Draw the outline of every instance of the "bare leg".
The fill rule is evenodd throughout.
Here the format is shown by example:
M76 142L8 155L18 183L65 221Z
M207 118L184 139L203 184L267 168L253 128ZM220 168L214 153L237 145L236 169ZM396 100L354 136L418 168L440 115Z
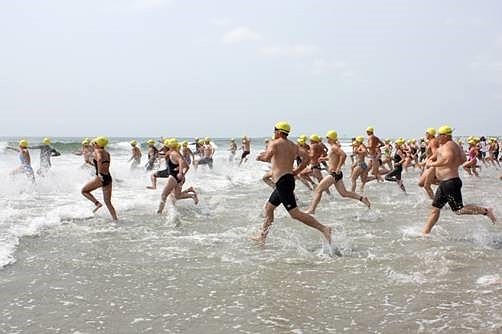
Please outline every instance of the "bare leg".
M97 177L94 178L94 179L85 184L81 191L82 195L95 204L96 208L92 211L95 212L100 208L102 207L102 204L90 193L101 186L101 180Z
M306 212L306 213L310 214L314 214L315 210L321 199L322 195L323 192L327 189L333 184L334 180L333 176L329 175L324 178L323 178L314 192L311 204L310 205Z
M431 211L430 215L427 222L424 227L421 234L425 236L429 234L433 226L435 225L439 218L440 214L440 209L433 207Z
M148 189L156 189L157 179L156 175L154 174L156 173L153 173L150 178L151 178L152 185L151 186L147 186Z
M307 225L316 229L321 232L330 245L331 243L331 232L332 232L331 228L320 223L312 216L299 210L298 208L295 208L288 211L291 217Z
M117 220L118 219L117 216L115 209L113 206L111 202L112 190L112 184L110 184L102 188L103 194L103 198L104 202L108 209L111 215L113 220Z
M457 211L455 211L455 213L461 215L465 214L474 215L484 215L488 217L494 225L497 220L493 212L493 209L478 206L469 204L467 204L461 209Z
M166 200L170 193L174 190L177 185L177 183L173 176L169 176L168 180L163 190L161 195L161 199L157 213L160 214L162 213L165 206L165 204Z
M354 168L351 179L352 183L351 190L353 192L355 192L357 184L357 178L361 175L362 171L362 169L358 166Z
M274 211L276 207L274 205L267 201L267 202L264 209L265 213L265 219L261 230L259 234L253 237L251 238L263 244L264 243L269 232L274 219Z
M370 209L371 205L367 197L358 195L357 193L349 191L347 191L343 182L343 180L339 180L339 181L335 183L335 187L341 196L351 198L360 201L366 205Z

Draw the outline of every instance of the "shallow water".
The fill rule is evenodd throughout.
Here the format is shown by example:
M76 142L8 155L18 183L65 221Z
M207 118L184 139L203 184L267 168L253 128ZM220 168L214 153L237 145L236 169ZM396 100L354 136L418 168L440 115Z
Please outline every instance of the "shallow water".
M417 173L411 170L403 177L409 193L405 196L394 183L368 184L365 192L373 203L370 211L358 202L342 198L337 194L322 199L315 217L333 228L335 244L340 248L343 257L330 257L325 250L319 233L289 218L284 208L276 209L276 220L266 245L261 247L248 239L262 224L261 210L271 191L260 179L268 165L251 160L242 167L228 164L224 143L219 144L214 170L190 171L186 182L200 192L200 204L196 207L191 200L179 201L162 216L155 215L161 190L146 190L148 173L129 170L127 145L120 142L112 146L113 201L121 221L113 225L105 208L92 215L92 204L80 196L80 188L91 175L88 171L79 169L81 158L68 153L53 159L54 166L50 175L31 186L23 177L9 178L6 174L17 165L15 153L0 152L0 172L4 177L0 192L0 333L314 333L339 332L363 333L502 333L502 229L482 216L457 216L445 208L430 238L418 237L428 214L430 201L416 185ZM463 177L464 202L492 206L499 215L502 211L499 170L483 169L481 178ZM300 207L306 208L312 195L298 182L297 191ZM38 168L38 151L32 150L33 167Z

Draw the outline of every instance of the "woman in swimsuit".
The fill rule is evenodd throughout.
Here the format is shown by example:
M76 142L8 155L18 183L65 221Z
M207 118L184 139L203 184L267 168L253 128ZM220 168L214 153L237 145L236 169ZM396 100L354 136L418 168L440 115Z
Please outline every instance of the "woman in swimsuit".
M31 159L28 148L28 142L25 138L19 141L18 150L11 147L7 147L8 149L15 150L19 152L19 157L21 165L10 173L12 175L23 173L35 183L35 179L34 174L31 164Z
M93 162L95 169L95 176L92 180L85 184L81 191L82 195L94 203L95 207L93 213L103 206L91 193L93 191L101 187L103 192L103 199L114 221L117 220L117 214L111 202L112 188L112 178L109 172L110 162L110 154L104 149L108 143L108 139L105 137L97 137L91 142L94 147L94 157Z

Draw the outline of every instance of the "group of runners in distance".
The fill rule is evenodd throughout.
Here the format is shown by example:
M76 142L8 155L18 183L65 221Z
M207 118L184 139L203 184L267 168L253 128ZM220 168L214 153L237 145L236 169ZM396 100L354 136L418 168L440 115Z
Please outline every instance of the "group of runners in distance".
M432 200L432 209L422 231L422 235L428 235L439 218L441 208L447 203L456 214L485 215L493 224L497 221L492 209L463 203L461 190L462 182L458 174L461 167L470 175L477 177L481 167L500 167L499 152L499 142L497 138L469 137L465 146L461 140L453 141L453 129L447 125L426 129L424 137L419 140L398 138L393 142L389 139L382 140L376 136L373 126L366 129L367 138L359 136L352 139L350 190L345 187L342 169L346 161L347 155L339 142L337 132L333 130L326 132L326 145L319 135L314 134L309 137L301 134L294 143L288 137L292 129L289 123L282 121L275 124L273 137L265 141L265 151L256 156L258 161L271 163L271 169L263 177L263 181L274 190L265 205L265 218L261 230L253 239L264 243L274 220L274 210L282 203L291 217L317 230L331 243L331 228L318 222L314 215L323 194L330 193L331 185L343 197L355 200L370 208L371 202L364 194L364 188L367 182L395 182L402 191L407 192L401 175L409 168L419 168L421 173L418 184ZM212 170L215 150L210 138L195 138L195 151L191 150L188 141L179 142L174 138L161 140L161 148L154 139L148 140L146 171L151 172L151 184L145 188L156 189L158 177L167 179L162 191L157 213L161 214L169 196L174 200L191 199L198 205L198 195L193 187L183 188L186 174L192 166L196 169L201 165L206 165ZM117 221L117 214L111 201L113 181L110 172L111 157L107 149L108 137L97 137L92 140L85 138L77 154L82 155L85 166L93 168L95 176L82 187L81 194L94 204L94 213L103 206L91 192L101 187L103 192L103 200L113 219ZM19 140L18 148L7 147L19 152L20 166L10 174L25 173L34 183L35 177L31 164L29 149L40 149L40 168L36 173L43 177L51 167L51 156L61 155L52 146L49 138L44 138L41 145L30 147L26 139ZM313 192L311 203L305 212L298 208L294 192L296 179ZM142 152L136 140L131 140L131 169L141 167ZM245 135L242 139L240 165L246 162L251 151L251 140ZM229 142L229 161L234 161L238 148L235 138ZM437 185L435 192L432 185Z

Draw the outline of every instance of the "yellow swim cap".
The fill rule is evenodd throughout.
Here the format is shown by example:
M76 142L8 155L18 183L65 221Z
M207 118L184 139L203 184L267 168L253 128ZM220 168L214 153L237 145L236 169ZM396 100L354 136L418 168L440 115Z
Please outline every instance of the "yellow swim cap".
M290 133L291 129L290 125L288 123L284 121L280 121L275 124L274 128L282 133L286 134L287 135Z
M299 137L297 140L297 143L301 145L304 145L305 144L305 140L303 138Z
M166 148L169 144L170 140L171 139L167 138L165 139L164 139L163 143L165 147L166 145Z
M333 140L337 140L338 138L337 132L333 130L331 130L327 132L326 137Z
M90 144L90 140L87 138L85 138L82 142L81 144L84 145L89 145Z
M322 141L319 135L315 134L313 134L310 136L310 140L314 142L320 142Z
M27 140L25 139L21 139L19 142L19 146L23 148L27 148L29 144Z
M356 142L360 144L363 143L364 139L364 137L362 136L357 136L356 138Z
M188 147L188 141L183 141L182 144L183 147Z
M405 142L402 138L398 138L395 142L395 144L399 145L403 145Z
M130 140L130 145L135 146L137 145L137 141L136 140L132 140L131 142Z
M432 136L435 136L436 134L436 129L434 128L427 128L426 131L426 133Z
M106 147L109 141L107 137L101 136L93 139L93 142L99 146L99 147L104 148Z
M209 137L205 137L204 141L209 142L211 141L211 138Z
M148 145L154 145L155 144L155 140L151 139L150 138L147 142Z
M441 135L452 135L453 130L450 126L446 125L443 125L438 129L438 133Z
M47 137L45 137L42 141L42 143L46 145L50 145L51 144L51 140Z
M366 132L374 133L374 128L370 126L368 128L367 126Z

